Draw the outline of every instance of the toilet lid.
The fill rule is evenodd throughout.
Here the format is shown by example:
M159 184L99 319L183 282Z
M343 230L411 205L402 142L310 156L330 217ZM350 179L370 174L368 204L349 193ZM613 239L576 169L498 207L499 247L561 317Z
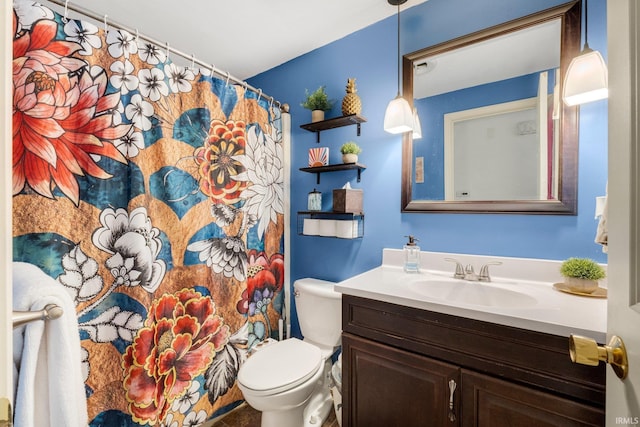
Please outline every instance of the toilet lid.
M320 349L312 345L295 338L290 338L264 348L252 354L241 367L238 374L238 381L247 388L258 391L273 391L274 393L292 388L306 381L316 373L323 363Z

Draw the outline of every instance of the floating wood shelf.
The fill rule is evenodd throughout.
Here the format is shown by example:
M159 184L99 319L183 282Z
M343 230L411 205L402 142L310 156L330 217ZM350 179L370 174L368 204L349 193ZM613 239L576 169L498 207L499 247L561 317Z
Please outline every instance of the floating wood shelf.
M357 170L357 182L360 182L361 178L361 171L367 168L365 165L358 163L342 163L344 164L325 165L327 166L308 167L300 168L300 170L306 172L311 173L315 173L317 176L317 184L320 184L320 174L326 172L331 172L345 170Z
M320 131L356 124L357 128L357 136L360 136L361 132L361 123L366 122L366 118L357 114L342 116L316 122L301 125L300 127L311 132L315 132L317 136L316 142L320 143Z

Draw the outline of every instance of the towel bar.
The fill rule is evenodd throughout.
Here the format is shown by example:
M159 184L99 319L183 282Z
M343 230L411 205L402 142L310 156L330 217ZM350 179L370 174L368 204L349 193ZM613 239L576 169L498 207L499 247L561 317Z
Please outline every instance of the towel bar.
M47 304L43 310L35 311L13 311L12 319L13 323L13 328L18 327L30 322L40 320L46 320L57 319L63 315L63 309L55 304Z

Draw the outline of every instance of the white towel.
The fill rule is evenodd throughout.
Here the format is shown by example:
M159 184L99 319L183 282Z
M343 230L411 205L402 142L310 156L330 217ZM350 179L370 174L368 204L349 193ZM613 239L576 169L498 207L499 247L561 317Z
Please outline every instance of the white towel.
M86 397L81 367L81 350L78 326L74 303L64 287L34 265L15 262L13 266L13 309L19 311L41 310L48 304L53 303L64 309L64 314L59 318L46 321L34 321L15 329L13 333L14 349L14 373L18 370L18 376L14 378L15 399L14 426L19 427L86 427L88 423Z
M602 251L607 254L608 250L608 223L607 225L608 217L608 183L607 186L607 190L604 197L604 201L602 205L602 211L596 213L597 218L599 215L599 220L598 224L595 238L595 242L602 245Z

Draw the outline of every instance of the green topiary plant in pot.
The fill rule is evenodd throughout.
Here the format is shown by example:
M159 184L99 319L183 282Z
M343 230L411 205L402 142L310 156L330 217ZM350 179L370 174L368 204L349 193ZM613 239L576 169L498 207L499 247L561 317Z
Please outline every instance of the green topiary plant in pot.
M312 122L320 121L324 119L324 112L332 109L334 102L328 98L324 86L320 86L317 90L311 93L306 88L305 93L306 98L300 105L304 108L312 111Z
M565 283L573 292L592 293L598 288L598 281L606 276L605 270L596 262L587 258L569 258L562 263L560 270L561 275L565 278Z
M357 163L358 159L358 155L362 150L356 143L352 141L348 141L341 146L340 151L342 154L343 163Z

